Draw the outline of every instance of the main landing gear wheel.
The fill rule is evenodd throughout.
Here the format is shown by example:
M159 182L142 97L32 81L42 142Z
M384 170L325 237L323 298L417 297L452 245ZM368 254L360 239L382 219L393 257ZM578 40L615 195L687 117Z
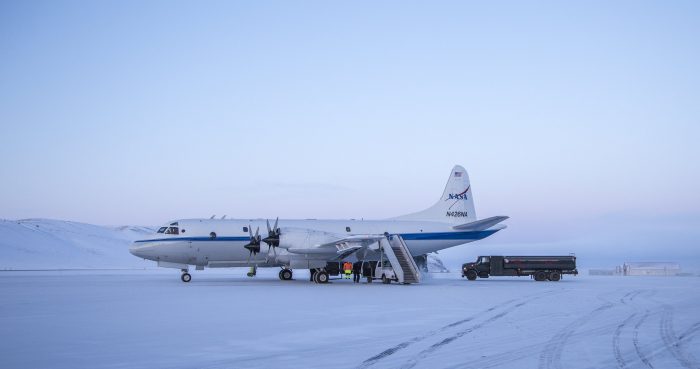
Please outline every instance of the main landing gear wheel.
M288 269L284 269L279 272L279 278L282 280L291 280L293 275L292 271Z
M328 273L324 271L319 271L321 272L316 272L314 275L314 282L316 283L323 284L328 283L329 279L329 277Z
M191 275L188 273L186 272L181 275L181 280L186 283L191 281Z

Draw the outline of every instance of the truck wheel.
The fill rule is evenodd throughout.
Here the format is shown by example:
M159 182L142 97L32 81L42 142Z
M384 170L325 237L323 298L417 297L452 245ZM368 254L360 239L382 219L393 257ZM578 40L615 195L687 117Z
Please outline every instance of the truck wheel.
M390 284L391 282L391 280L390 279L385 276L387 275L382 275L382 283L385 284Z
M537 271L534 276L535 281L545 281L547 277L546 273L543 271Z
M477 279L477 272L474 270L469 270L466 272L466 276L468 280L472 281Z
M549 274L549 280L552 281L559 281L561 278L561 273L557 271L554 271Z

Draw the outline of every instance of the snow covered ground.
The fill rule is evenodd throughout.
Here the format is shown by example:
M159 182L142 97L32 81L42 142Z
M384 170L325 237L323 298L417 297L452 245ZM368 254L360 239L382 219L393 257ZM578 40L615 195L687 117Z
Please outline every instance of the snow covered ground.
M152 228L132 226L108 227L68 221L46 219L0 220L0 269L50 269L73 268L133 268L144 267L144 263L129 253L128 249L132 241L154 232Z
M192 283L181 283L175 270L130 271L0 272L0 333L4 340L0 348L0 368L267 368L272 367L297 368L317 367L360 368L699 368L700 359L700 277L568 277L560 282L535 282L526 278L495 278L470 282L453 273L433 275L420 285L353 284L343 279L327 285L309 284L307 273L297 272L294 281L279 281L276 270L262 270L255 279L245 278L243 270L193 272Z

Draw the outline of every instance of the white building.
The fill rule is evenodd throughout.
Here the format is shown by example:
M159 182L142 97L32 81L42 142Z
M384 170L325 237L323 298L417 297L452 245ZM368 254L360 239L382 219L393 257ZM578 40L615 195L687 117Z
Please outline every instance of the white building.
M625 262L622 267L623 275L628 276L677 276L681 271L680 265L678 263L668 262Z

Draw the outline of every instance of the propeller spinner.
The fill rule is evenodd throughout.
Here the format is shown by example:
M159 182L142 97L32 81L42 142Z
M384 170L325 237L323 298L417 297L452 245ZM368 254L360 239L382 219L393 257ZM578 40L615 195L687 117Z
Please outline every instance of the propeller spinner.
M248 261L250 261L251 256L256 254L260 252L260 249L261 237L259 234L259 226L256 230L255 234L254 236L252 232L252 228L249 224L248 230L250 235L250 242L244 246L244 247L250 251Z
M279 227L278 229L278 222L279 218L276 218L274 225L271 229L270 225L269 220L266 219L268 232L268 236L261 241L265 242L268 246L268 254L271 247L274 253L274 248L280 246L280 236L281 232Z

